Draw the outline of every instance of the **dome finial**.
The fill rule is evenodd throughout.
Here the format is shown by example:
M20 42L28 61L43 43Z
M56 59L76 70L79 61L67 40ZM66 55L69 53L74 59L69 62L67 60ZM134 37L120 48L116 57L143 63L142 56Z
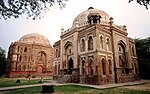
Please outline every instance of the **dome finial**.
M93 9L95 9L93 7L89 7L88 10Z

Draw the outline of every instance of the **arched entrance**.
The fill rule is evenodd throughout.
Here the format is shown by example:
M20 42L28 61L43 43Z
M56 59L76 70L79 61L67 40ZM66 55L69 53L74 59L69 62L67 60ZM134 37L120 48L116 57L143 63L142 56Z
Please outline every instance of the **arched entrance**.
M73 60L74 59L70 58L68 64L68 74L72 74L73 64Z
M88 75L93 75L93 60L90 59L88 63Z
M74 65L73 60L73 53L74 49L73 51L73 46L72 42L68 41L67 42L64 46L65 50L65 56L67 60L67 74L72 74L73 69Z
M42 66L38 66L37 68L37 72L38 74L42 74L43 70Z
M41 52L38 52L36 59L37 59L37 63L35 64L36 66L37 75L40 76L44 74L46 70L45 71L46 63L45 65L46 61L47 57L46 58L46 53L43 51L39 51Z
M86 61L82 60L82 75L85 75L85 62Z

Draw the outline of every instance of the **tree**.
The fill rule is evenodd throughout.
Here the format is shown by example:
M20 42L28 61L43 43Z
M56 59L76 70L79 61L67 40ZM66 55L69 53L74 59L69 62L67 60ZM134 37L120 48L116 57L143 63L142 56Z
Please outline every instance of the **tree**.
M149 57L150 59L150 36L149 38L141 39L140 38L136 39L135 38L136 46L137 54L138 58L146 59L150 60Z
M0 18L4 18L5 19L13 17L15 18L19 18L19 16L23 14L27 14L28 17L32 17L34 19L39 18L41 17L41 13L42 11L46 11L49 10L50 7L53 6L53 5L55 2L59 4L60 8L66 7L65 6L65 5L64 1L68 1L66 0L56 0L58 1L54 0L0 0Z
M32 17L33 19L40 18L41 18L41 12L49 10L51 6L54 6L52 5L56 3L55 2L59 4L60 6L60 8L62 8L66 6L64 2L64 1L68 1L66 0L56 0L58 1L54 0L0 0L0 19L3 18L5 19L14 17L15 18L19 18L19 16L23 14L27 14L28 17ZM142 5L146 7L147 10L148 8L148 7L150 4L150 0L136 0L138 4ZM129 3L133 1L135 0L129 0Z
M6 54L5 50L3 50L0 46L0 76L4 75L6 70Z
M135 38L136 45L136 49L139 65L139 70L141 78L148 79L150 79L150 74L149 76L150 68L150 36L149 38L141 39L140 38L136 39Z
M139 4L146 7L147 10L148 8L148 7L150 4L150 0L136 0L138 4ZM135 0L129 0L129 3L133 1Z

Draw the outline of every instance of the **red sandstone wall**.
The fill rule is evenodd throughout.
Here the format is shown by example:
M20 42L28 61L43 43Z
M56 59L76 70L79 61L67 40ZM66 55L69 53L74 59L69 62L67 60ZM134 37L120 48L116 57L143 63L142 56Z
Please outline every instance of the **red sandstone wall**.
M11 78L24 77L29 77L30 76L34 78L35 77L48 76L50 76L48 77L52 76L52 71L48 71L42 74L39 74L35 71L12 71L6 76Z

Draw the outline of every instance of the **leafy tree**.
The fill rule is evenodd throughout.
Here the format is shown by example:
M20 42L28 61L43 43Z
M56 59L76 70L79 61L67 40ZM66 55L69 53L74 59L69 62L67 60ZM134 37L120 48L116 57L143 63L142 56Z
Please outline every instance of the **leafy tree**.
M138 39L140 38L136 39L135 39L137 50L137 56L140 58L145 59L149 59L150 57L150 36L149 38L143 39Z
M3 50L0 46L0 76L4 75L6 70L6 54L5 50Z
M68 1L66 0L0 0L0 18L4 18L5 19L13 17L15 18L19 18L19 16L23 14L27 14L28 17L32 17L33 19L40 18L41 18L41 12L49 10L51 6L52 6L56 3L55 2L59 4L60 6L60 8L62 8L66 6L64 2L64 1ZM146 7L147 10L148 8L148 7L150 4L150 0L136 0L138 4L142 5ZM133 1L135 0L129 0L129 3Z
M148 8L148 7L150 4L150 0L136 0L138 4L139 4L146 7L147 10ZM133 1L135 0L129 0L129 3Z
M53 5L55 2L59 4L60 8L66 7L65 6L65 5L64 1L67 1L65 0L56 0L58 1L54 0L0 0L0 16L1 16L0 18L4 18L5 19L10 18L12 17L17 18L21 15L23 14L27 14L29 16L27 17L32 17L34 19L38 17L40 18L41 17L40 15L42 11L46 11L49 10L50 7L53 6Z
M139 62L139 70L141 78L150 79L150 74L149 76L150 70L150 36L149 38L141 39L137 38L139 39L135 39L136 44L136 48L138 60Z

